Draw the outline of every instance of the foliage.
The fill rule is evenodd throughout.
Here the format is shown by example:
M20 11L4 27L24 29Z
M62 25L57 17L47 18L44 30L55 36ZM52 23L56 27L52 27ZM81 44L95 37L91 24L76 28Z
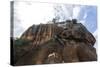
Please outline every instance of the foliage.
M29 40L23 39L17 39L15 40L14 41L14 45L23 46L23 45L27 45L31 42Z

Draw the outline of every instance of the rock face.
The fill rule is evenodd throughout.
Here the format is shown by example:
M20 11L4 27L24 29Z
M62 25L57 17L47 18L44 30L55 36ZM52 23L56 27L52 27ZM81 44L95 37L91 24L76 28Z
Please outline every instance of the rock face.
M19 65L36 64L46 64L55 63L72 62L76 62L91 61L95 61L97 60L97 56L95 48L93 47L96 40L95 39L91 33L80 23L77 23L77 20L75 19L71 20L68 20L64 22L62 22L66 24L65 27L59 26L58 23L51 24L47 24L33 25L24 32L20 38L22 40L28 40L29 42L26 47L25 45L24 47L24 44L22 44L23 46L21 49L24 49L24 52L22 56L20 56L20 58L16 61L15 65Z
M34 47L35 46L36 46L44 43L51 39L53 37L55 37L53 36L63 31L63 28L61 27L59 27L55 24L41 24L39 25L33 25L27 30L22 34L21 39L26 39L32 41Z

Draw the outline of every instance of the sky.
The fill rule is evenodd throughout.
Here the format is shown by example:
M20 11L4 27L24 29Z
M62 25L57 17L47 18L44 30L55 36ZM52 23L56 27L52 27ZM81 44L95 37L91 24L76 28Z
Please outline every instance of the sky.
M44 24L48 23L48 22L52 21L53 18L58 18L58 21L64 21L68 19L78 19L78 23L82 23L94 36L96 38L96 42L94 46L96 49L97 50L98 50L97 39L98 35L97 34L98 29L97 28L97 8L96 6L88 5L80 5L70 4L66 4L50 3L43 3L39 2L23 1L17 1L19 2L15 2L14 5L14 37L17 38L15 37L20 37L24 31L28 29L28 27L32 26L33 24L37 25L41 23Z
M34 24L47 23L47 21L51 20L54 14L52 14L53 12L53 7L52 9L53 5L52 4L44 3L40 3L26 2L15 2L14 7L14 35L15 37L19 37L28 27Z
M14 37L20 37L25 30L32 25L34 24L38 25L36 24L44 23L44 24L50 21L57 16L58 16L60 22L61 21L65 21L65 20L74 18L78 19L78 22L80 22L84 25L85 25L88 30L92 33L95 33L93 32L97 31L97 8L96 6L86 5L79 5L71 4L67 4L47 3L34 2L28 1L30 2L22 1L21 2L19 1L17 2L15 2L14 5Z

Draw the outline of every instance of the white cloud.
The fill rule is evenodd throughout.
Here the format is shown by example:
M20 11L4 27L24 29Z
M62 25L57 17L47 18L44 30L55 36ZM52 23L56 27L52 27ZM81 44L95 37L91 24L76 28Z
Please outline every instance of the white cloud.
M53 9L53 4L43 3L34 3L34 2L30 4L32 5L30 5L25 2L17 2L16 4L15 2L15 7L14 8L16 15L17 13L17 19L18 17L20 21L20 26L21 26L25 29L24 30L20 32L18 32L16 28L15 29L15 33L23 33L28 27L34 24L47 23L48 20L52 20L53 16L54 18ZM15 23L17 25L19 22ZM14 18L16 18L15 16Z
M79 6L74 6L73 11L73 18L78 18L79 13L81 9L81 7Z
M87 13L85 13L83 17L83 19L86 19L87 17Z
M82 23L84 26L86 22L85 20L80 20L79 24L80 23Z
M73 14L73 5L65 5L67 6L63 5L63 11L67 19L72 19L72 14L73 16L72 12Z

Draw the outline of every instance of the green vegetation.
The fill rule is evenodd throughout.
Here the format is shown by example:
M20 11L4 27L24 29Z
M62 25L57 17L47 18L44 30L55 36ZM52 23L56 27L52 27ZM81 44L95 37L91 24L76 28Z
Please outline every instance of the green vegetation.
M31 42L29 40L21 39L17 39L15 40L14 41L14 45L16 45L20 46L24 45L24 46L29 44Z

